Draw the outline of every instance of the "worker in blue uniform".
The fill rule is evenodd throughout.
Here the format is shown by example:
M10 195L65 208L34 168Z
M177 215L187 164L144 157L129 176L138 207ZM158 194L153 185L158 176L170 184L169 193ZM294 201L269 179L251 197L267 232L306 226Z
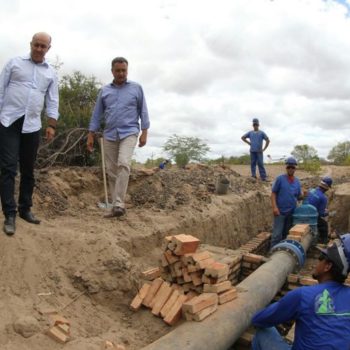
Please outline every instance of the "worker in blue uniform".
M313 189L309 190L306 198L308 203L312 205L317 209L318 213L318 220L317 224L319 239L319 243L327 244L328 240L328 222L325 220L328 215L328 208L327 210L328 199L325 194L332 186L333 181L330 176L326 176L322 178L322 179L318 187Z
M265 132L259 129L259 120L255 117L252 122L253 124L253 130L246 132L241 138L243 142L247 143L250 147L251 172L251 176L256 179L256 167L258 164L259 173L262 181L267 181L267 176L263 160L263 153L269 145L270 141L268 137ZM263 142L265 139L265 144L263 148Z
M288 234L289 230L292 226L293 213L297 205L297 200L302 198L301 184L298 178L294 175L297 167L297 160L293 157L289 157L285 160L286 168L286 173L278 176L273 183L272 188L271 201L274 218L274 220L271 241L271 248L282 240L285 239Z
M341 236L325 249L321 249L321 254L313 272L313 278L317 279L318 284L311 286L301 287L291 291L277 302L256 313L252 320L252 324L258 329L252 343L252 350L343 350L350 349L350 287L343 284L350 270L350 233ZM274 326L287 322L295 320L295 335L293 345L289 344L283 339Z

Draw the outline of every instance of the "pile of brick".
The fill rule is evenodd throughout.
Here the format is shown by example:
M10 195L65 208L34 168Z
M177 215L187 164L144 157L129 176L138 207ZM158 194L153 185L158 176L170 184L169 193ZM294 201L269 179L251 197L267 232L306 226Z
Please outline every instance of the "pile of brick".
M250 241L244 245L240 247L240 250L242 254L251 253L263 255L267 253L269 249L270 243L271 233L267 232L261 232L255 237Z
M164 248L160 261L161 266L144 272L143 276L152 281L143 285L131 303L131 308L136 311L143 305L151 309L153 315L162 317L165 323L172 326L183 316L188 320L200 321L217 310L218 305L232 300L237 297L237 292L228 279L230 271L230 265L216 261L208 251L197 251L200 242L197 238L190 235L181 234L174 236L165 237ZM233 270L240 262L240 258L230 260Z
M289 230L289 233L287 237L287 239L295 240L300 242L304 236L308 234L310 232L310 228L309 224L298 224L294 226Z
M243 280L252 273L260 266L267 261L267 258L261 255L259 255L251 253L248 253L243 255L241 267L241 271L240 278L241 282Z

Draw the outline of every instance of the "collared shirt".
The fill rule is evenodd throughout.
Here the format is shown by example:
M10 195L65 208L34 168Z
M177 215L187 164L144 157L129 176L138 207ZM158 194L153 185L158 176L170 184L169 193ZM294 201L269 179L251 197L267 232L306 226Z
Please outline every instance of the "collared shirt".
M328 281L313 286L301 287L289 292L277 302L272 304L255 314L252 320L253 325L260 328L265 328L275 326L292 320L296 321L295 335L292 350L332 350L349 349L350 341L350 288L342 284L332 281Z
M102 117L104 120L104 138L110 141L115 141L134 134L138 134L140 130L139 118L141 122L141 129L148 129L150 124L147 107L142 87L137 83L131 81L127 81L121 86L111 83L104 86L101 90L97 99L93 114L90 122L89 131L96 132L100 128Z
M58 81L56 71L46 62L38 63L34 63L31 59L30 55L12 58L5 66L0 76L0 121L3 126L7 127L21 117L25 115L22 131L24 133L30 133L40 130L41 126L41 113L45 103L47 116L51 118L58 119Z
M267 141L269 139L265 132L261 130L255 131L256 130L252 130L250 131L249 131L243 135L243 138L249 138L251 144L250 147L250 152L261 152L262 150L263 140Z
M282 215L285 215L289 213L293 212L296 207L297 203L297 199L301 196L301 185L299 180L297 177L293 177L293 181L289 178L287 174L283 174L278 176L273 184L272 188L272 192L276 193L276 203L279 210Z
M312 205L317 209L319 216L324 217L328 215L326 211L326 209L328 201L327 197L322 190L318 187L316 189L312 189L308 192L307 199L308 203Z

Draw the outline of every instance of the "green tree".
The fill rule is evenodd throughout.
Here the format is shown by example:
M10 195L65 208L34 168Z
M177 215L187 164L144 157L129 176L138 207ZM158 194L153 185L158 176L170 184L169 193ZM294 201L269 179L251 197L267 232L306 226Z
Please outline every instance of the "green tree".
M315 148L306 144L302 145L296 145L291 153L297 160L298 162L302 163L306 163L311 160L317 158L318 158L317 151Z
M62 77L59 86L59 91L60 105L59 110L60 114L59 127L62 129L81 127L85 128L88 126L91 116L101 84L96 79L94 76L88 77L84 75L79 71L75 71L72 75L66 75Z
M350 155L350 141L345 141L347 142L343 142L339 143L331 149L329 153L327 158L332 161L337 165L342 165L346 163Z
M175 134L168 139L163 147L164 151L172 158L173 158L178 166L182 167L188 164L192 160L201 161L210 149L201 139L194 137L179 136Z
M319 158L317 154L317 150L313 147L306 144L302 145L296 145L291 153L297 160L300 164L300 168L307 171L314 173L320 170L321 166L321 164Z

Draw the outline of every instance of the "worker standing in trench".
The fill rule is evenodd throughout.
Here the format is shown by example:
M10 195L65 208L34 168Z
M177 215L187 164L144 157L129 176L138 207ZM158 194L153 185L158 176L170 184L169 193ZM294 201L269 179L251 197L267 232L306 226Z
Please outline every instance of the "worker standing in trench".
M350 233L341 236L330 246L325 249L320 249L321 253L317 264L314 269L313 276L319 284L311 286L301 287L291 291L277 302L272 304L255 314L251 322L258 329L252 343L252 350L271 350L275 349L282 350L343 350L350 349L350 287L343 285L350 270ZM293 320L296 324L294 342L291 346L283 339L274 326Z
M272 189L271 200L274 218L273 228L271 240L271 248L282 240L285 239L292 225L293 213L297 205L297 200L302 198L301 185L299 179L294 175L296 170L297 164L296 158L289 157L285 160L286 168L286 173L278 176L273 183Z
M253 122L253 130L247 132L241 137L242 141L250 145L250 150L251 172L251 176L256 179L256 165L258 165L260 177L262 181L267 181L267 176L263 161L263 153L269 145L270 141L268 137L264 131L259 130L259 120L255 117L252 122ZM265 144L263 148L263 142L265 139Z
M331 188L333 181L330 176L326 176L322 178L322 179L318 187L309 190L306 198L308 203L312 205L317 209L318 213L318 217L317 226L319 238L318 239L319 243L327 244L328 240L328 223L326 219L328 215L328 211L327 207L328 201L327 196L324 194Z

